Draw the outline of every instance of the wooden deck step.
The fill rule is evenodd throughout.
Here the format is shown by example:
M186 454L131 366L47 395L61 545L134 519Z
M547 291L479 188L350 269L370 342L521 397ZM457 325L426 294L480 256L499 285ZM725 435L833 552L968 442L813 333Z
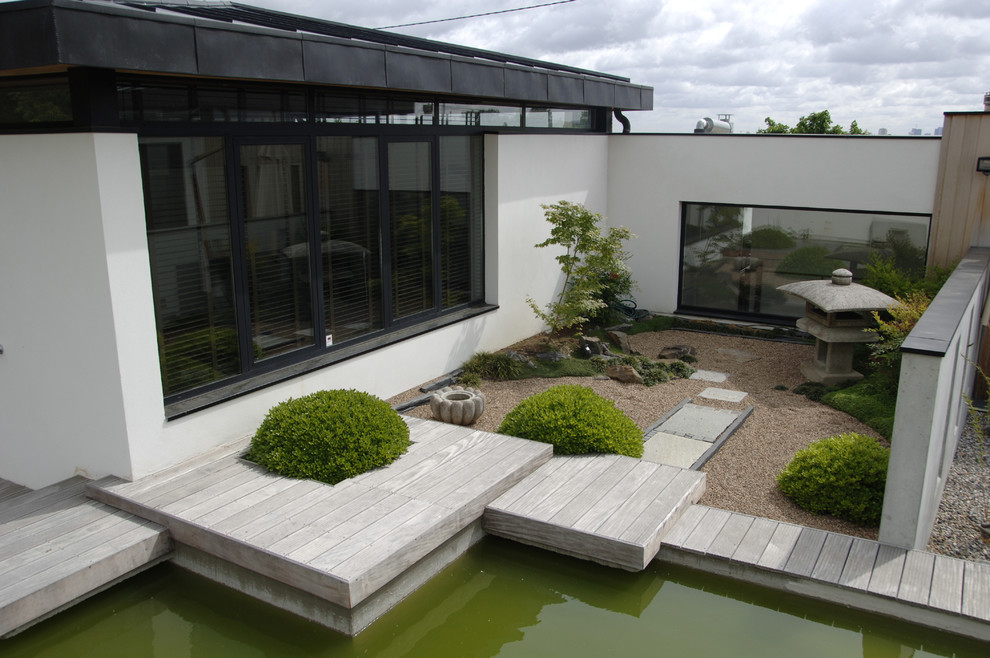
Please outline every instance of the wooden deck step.
M945 629L990 641L990 565L980 561L968 561L922 551L906 550L873 541L694 504L664 539L660 558L688 566L723 572L727 575L869 610L879 610L905 620Z
M84 489L87 480L77 477L34 491L24 488L18 494L0 499L0 637L7 637L167 557L172 547L167 531L158 525L87 498ZM16 486L0 480L0 491L12 491Z
M394 463L332 486L314 481L283 478L231 454L193 468L180 468L131 483L110 478L91 485L88 495L168 527L176 542L300 590L347 609L353 609L412 566L480 518L485 506L551 458L550 445L419 419L408 419L413 446Z
M705 474L617 455L557 456L488 506L485 511L484 528L489 533L565 554L632 571L643 570L655 556L667 531L686 509L699 500L705 490Z

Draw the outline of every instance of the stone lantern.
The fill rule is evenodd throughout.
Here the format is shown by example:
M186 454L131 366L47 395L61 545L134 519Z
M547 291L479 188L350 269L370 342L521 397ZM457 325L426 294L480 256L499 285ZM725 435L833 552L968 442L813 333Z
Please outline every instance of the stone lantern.
M863 330L873 325L872 312L889 308L898 303L895 299L874 289L852 282L852 273L846 269L837 269L832 273L831 280L817 280L797 282L780 286L776 289L802 299L806 302L805 317L797 319L797 327L816 338L814 361L800 365L801 372L811 381L820 382L829 386L861 379L863 375L852 368L855 343L873 342L876 336Z

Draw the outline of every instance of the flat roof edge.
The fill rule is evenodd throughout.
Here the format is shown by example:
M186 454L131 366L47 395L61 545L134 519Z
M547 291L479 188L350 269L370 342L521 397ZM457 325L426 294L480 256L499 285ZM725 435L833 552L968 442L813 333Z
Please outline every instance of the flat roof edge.
M163 13L106 2L83 2L79 0L26 0L0 4L0 45L0 71L43 68L57 65L102 68L144 73L311 84L338 84L371 88L405 90L527 102L613 108L632 111L653 109L653 89L615 76L565 68L545 68L516 61L483 58L488 51L477 51L478 58L447 52L255 25L235 24L209 18ZM459 89L453 79L455 62L462 80L475 69L489 80L483 94ZM538 76L523 83L512 75ZM347 68L347 75L342 78L338 71ZM224 2L222 6L245 7ZM403 78L415 81L410 87Z

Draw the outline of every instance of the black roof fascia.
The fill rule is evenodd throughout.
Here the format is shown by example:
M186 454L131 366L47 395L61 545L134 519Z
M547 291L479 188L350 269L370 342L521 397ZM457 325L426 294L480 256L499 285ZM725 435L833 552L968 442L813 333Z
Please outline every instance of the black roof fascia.
M0 73L61 66L85 66L147 73L336 85L460 95L519 102L555 103L634 110L652 110L653 90L619 77L385 32L355 27L229 3L155 3L72 0L26 0L0 4ZM253 17L254 24L241 24L244 17Z

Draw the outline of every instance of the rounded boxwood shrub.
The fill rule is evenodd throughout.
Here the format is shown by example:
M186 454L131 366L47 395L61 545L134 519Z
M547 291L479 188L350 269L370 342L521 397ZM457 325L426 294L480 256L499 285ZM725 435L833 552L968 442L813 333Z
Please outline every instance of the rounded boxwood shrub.
M290 399L271 408L253 438L247 458L269 470L290 477L314 479L333 484L377 467L389 464L405 452L410 443L408 427L399 415L386 402L369 394L354 390L330 390L317 392L298 399Z
M636 424L610 401L595 394L592 389L578 385L558 385L524 400L507 414L496 431L503 434L553 444L555 454L613 453L641 458L643 451L643 434Z
M776 478L780 490L802 508L817 514L829 514L861 524L875 526L880 523L889 455L889 449L870 437L853 433L849 433L822 439L797 452L793 460Z

